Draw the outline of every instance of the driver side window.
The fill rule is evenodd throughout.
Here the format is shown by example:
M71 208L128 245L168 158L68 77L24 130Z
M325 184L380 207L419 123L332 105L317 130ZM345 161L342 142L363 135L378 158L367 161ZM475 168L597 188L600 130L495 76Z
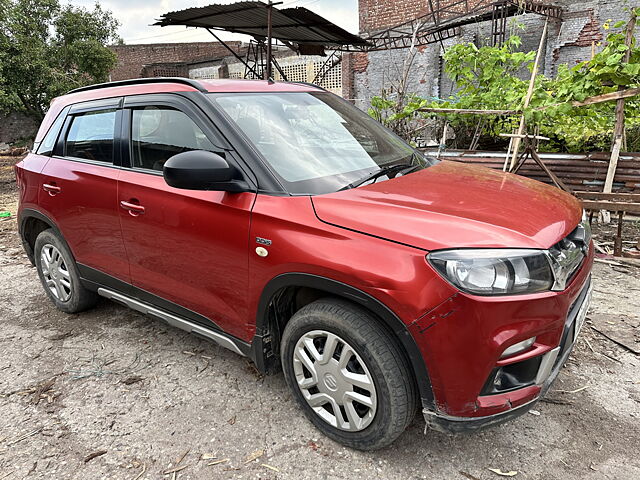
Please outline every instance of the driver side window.
M148 106L140 109L132 110L132 167L160 171L162 171L165 162L174 155L193 150L203 150L212 151L216 149L196 123L183 112L167 107Z

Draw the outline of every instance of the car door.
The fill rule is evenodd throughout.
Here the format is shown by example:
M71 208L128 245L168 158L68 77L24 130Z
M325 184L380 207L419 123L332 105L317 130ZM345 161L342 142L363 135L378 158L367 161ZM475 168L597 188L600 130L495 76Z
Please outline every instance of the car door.
M78 265L82 277L103 283L130 281L129 268L121 232L117 198L117 184L119 156L117 151L115 133L119 125L121 114L119 107L121 97L77 104L70 108L50 159L42 170L38 204L45 214L55 222L71 250Z
M255 193L239 193L181 190L167 185L161 172L164 162L177 153L193 150L210 150L226 156L227 161L233 162L233 158L220 135L197 107L188 100L169 95L126 98L122 135L129 140L129 160L119 179L118 192L122 230L130 266L132 282L139 297L211 328L217 328L241 338L247 337L247 300L249 235L250 219Z

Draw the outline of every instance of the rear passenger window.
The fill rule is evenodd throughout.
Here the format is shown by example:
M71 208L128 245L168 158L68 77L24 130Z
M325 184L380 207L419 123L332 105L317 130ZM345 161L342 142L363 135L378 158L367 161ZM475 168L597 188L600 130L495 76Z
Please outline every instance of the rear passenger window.
M116 110L102 110L104 111L92 112L76 115L73 119L68 131L66 140L65 155L71 157L107 163L112 163L114 147L113 148Z
M165 162L172 156L184 152L194 150L205 150L210 151L214 150L214 146L207 138L201 129L183 112L166 107L155 107L151 106L140 109L132 110L132 167L161 171Z

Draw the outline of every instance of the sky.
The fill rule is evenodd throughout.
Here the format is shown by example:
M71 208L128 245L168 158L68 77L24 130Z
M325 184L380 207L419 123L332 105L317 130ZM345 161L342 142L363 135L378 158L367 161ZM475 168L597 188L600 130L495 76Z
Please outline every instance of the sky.
M120 22L119 34L127 44L212 41L211 35L202 29L173 26L162 27L156 26L151 26L163 13L216 3L234 3L238 0L100 0L102 7L112 11L114 15ZM357 0L283 0L283 4L275 8L305 7L324 17L353 34L358 32ZM81 6L91 10L96 2L92 0L74 0L67 3L77 6ZM226 40L241 40L248 41L249 37L224 32L219 36Z

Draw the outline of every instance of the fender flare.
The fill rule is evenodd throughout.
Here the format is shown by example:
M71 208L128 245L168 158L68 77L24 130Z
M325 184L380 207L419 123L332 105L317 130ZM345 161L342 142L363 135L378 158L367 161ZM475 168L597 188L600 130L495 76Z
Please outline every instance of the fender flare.
M270 280L264 288L259 301L256 317L256 334L255 341L259 344L254 346L253 354L257 357L259 352L263 352L262 337L265 332L269 306L275 294L284 287L308 287L348 299L374 313L395 335L406 354L413 371L424 408L433 408L435 404L433 391L429 375L422 355L413 337L406 326L391 309L374 297L350 285L329 278L307 273L286 273L277 276ZM256 358L258 365L263 364L260 358Z
M34 253L29 243L24 235L25 231L25 224L29 219L34 218L46 223L62 240L66 245L66 241L56 223L48 216L38 210L30 208L25 208L19 212L18 219L18 232L25 251L30 261L34 264Z
M56 233L61 233L55 222L49 217L38 210L30 208L25 208L20 212L18 220L19 228L20 233L22 234L24 227L24 223L30 218L36 218L50 225L50 227L56 230Z

